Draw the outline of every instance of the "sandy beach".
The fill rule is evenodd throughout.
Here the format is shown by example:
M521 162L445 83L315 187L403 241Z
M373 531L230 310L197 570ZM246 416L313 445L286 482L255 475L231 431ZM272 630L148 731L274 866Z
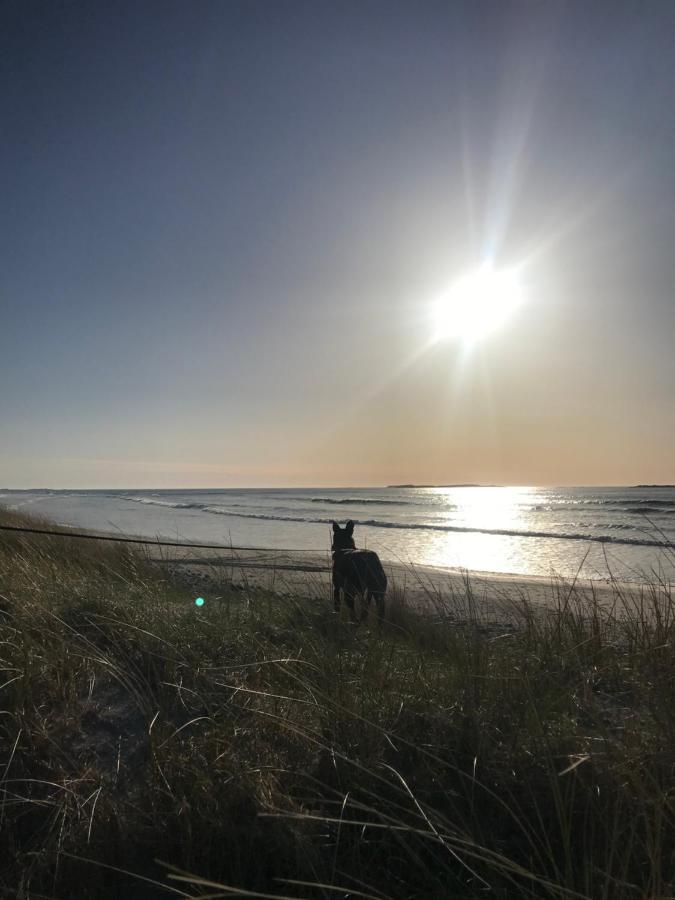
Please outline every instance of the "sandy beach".
M384 561L384 566L388 579L388 602L403 603L415 612L428 615L443 613L456 616L460 620L475 616L484 621L516 623L524 607L544 610L554 608L565 602L574 588L574 599L593 600L606 609L617 604L617 595L622 596L624 604L633 605L649 587L634 583L580 579L576 581L553 576L548 578L411 565ZM209 592L217 599L221 587L228 584L310 599L322 598L331 603L331 557L329 552L303 555L271 551L248 551L229 552L160 547L149 545L148 556L177 580L193 587L208 599Z

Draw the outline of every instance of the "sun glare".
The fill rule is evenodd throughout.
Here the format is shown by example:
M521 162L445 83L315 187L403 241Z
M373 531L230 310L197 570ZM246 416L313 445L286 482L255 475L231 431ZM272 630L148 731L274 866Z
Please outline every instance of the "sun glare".
M487 264L476 272L461 278L438 303L435 312L435 340L459 339L470 343L484 337L504 323L522 302L522 292L515 270L496 271Z

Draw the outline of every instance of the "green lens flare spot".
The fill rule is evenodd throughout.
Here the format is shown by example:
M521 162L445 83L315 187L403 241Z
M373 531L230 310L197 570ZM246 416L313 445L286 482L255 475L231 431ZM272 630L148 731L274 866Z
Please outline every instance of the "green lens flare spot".
M195 599L195 604L198 608L203 606L205 602L204 598L200 597L199 597Z

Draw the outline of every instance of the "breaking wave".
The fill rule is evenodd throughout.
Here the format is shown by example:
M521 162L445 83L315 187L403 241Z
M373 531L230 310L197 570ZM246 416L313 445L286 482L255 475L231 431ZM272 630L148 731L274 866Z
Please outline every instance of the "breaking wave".
M630 513L644 514L653 513L661 515L670 515L675 514L675 506L664 503L661 505L657 505L653 503L643 506L636 505L632 506L624 507L623 511Z
M202 508L202 504L179 503L139 497L127 496L122 496L121 499L137 502L142 504L165 507L178 509L195 508Z
M624 509L633 509L637 510L652 507L657 508L674 507L675 503L672 499L646 498L618 497L620 498L586 498L568 501L560 504L552 504L558 509L568 508L572 509L581 506L599 506L620 507Z

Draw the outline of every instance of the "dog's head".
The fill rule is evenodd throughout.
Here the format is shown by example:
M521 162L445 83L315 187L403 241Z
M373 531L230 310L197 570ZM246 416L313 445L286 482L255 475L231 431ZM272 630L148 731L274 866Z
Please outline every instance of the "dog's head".
M334 521L332 522L333 530L332 551L351 549L355 549L355 544L353 538L354 525L353 521L349 520L343 529Z

